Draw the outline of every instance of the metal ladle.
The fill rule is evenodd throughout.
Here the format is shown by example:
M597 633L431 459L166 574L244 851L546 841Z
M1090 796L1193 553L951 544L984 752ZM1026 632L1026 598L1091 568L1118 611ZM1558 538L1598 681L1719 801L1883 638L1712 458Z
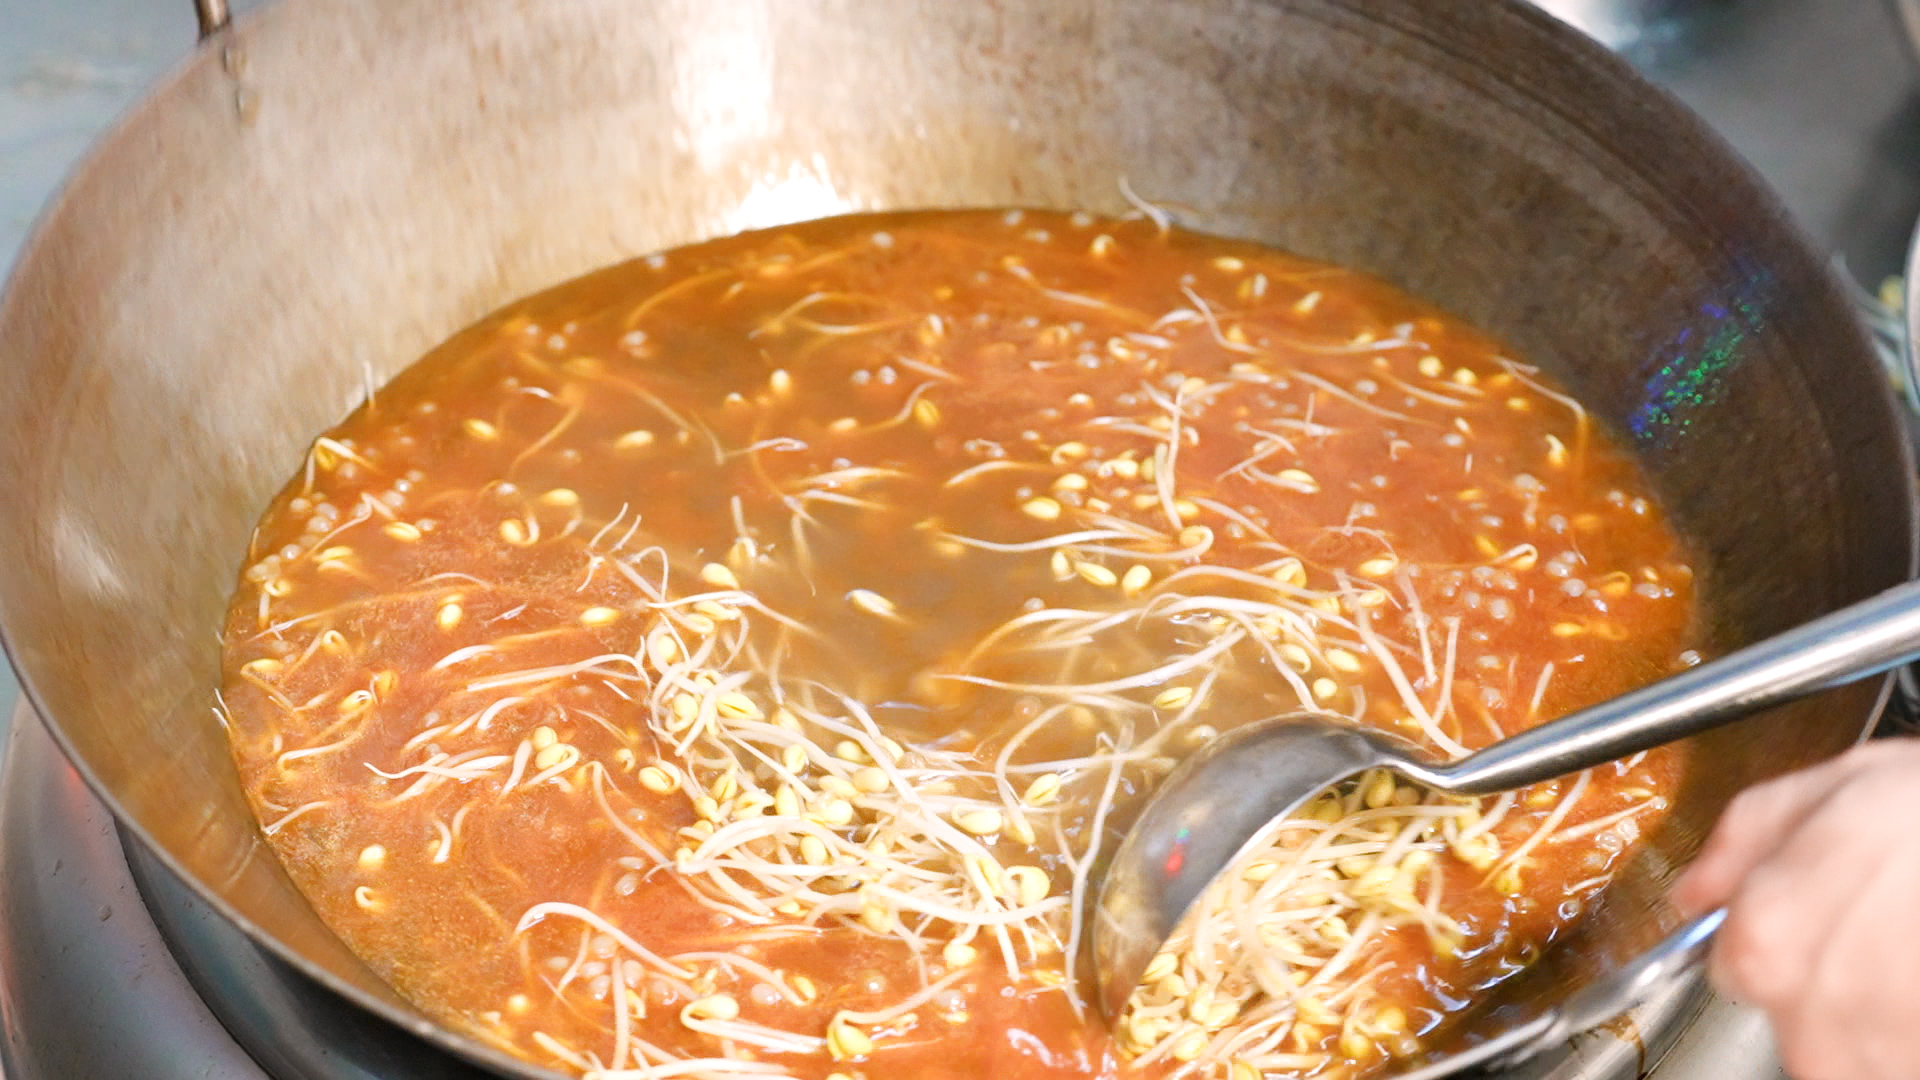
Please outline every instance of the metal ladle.
M1521 788L1648 750L1790 701L1920 659L1920 582L1910 582L1753 645L1598 705L1511 736L1456 761L1441 763L1385 732L1344 725L1313 714L1291 713L1242 725L1208 742L1171 772L1118 846L1098 891L1091 930L1096 988L1105 1015L1117 1019L1147 966L1202 891L1237 859L1270 840L1284 820L1321 792L1368 770L1384 768L1431 789L1455 795L1485 795ZM1476 1067L1513 1065L1611 1019L1702 958L1724 914L1717 911L1693 920L1620 970L1579 990L1555 1009L1480 1045L1406 1074L1407 1080L1430 1080Z

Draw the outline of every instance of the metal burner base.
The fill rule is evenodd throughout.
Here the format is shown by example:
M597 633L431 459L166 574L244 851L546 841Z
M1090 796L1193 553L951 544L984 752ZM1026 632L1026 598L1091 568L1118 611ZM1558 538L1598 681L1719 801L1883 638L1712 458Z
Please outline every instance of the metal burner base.
M269 1077L236 1043L189 984L151 918L125 860L114 821L60 754L36 716L22 706L15 714L0 769L0 1072L9 1080L265 1080Z

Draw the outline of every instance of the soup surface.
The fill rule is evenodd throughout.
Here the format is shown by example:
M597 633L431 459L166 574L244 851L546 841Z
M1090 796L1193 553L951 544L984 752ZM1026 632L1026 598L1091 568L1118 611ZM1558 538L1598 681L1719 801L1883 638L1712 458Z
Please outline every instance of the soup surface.
M1483 989L1521 968L1595 896L1664 808L1680 762L1661 752L1497 799L1441 799L1373 775L1328 796L1218 888L1154 965L1114 1034L1086 1004L1083 916L1091 874L1139 797L1187 751L1234 723L1306 708L1399 732L1449 757L1692 663L1692 575L1638 474L1570 399L1482 334L1369 278L1265 249L1132 220L1018 211L847 217L729 238L617 266L511 305L431 352L320 439L260 523L225 627L224 713L243 780L270 842L323 917L383 978L444 1023L548 1067L590 1075L863 1077L1355 1076L1415 1052Z

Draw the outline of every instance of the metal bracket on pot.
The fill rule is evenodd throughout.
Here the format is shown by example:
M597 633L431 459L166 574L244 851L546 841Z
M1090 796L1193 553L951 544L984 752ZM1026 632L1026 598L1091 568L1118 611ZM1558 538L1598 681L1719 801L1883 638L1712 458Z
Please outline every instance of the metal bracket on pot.
M1920 282L1920 229L1910 243L1904 278L1886 280L1877 292L1866 288L1842 264L1834 267L1852 296L1900 403L1909 441L1920 451L1920 347ZM1897 669L1892 696L1873 735L1920 735L1920 666L1910 665ZM1911 14L1920 27L1920 0L1902 4L1902 15ZM1920 485L1920 476L1912 480Z
M1892 388L1905 407L1910 424L1920 423L1920 379L1916 379L1916 362L1908 345L1909 335L1905 319L1904 281L1891 279L1877 292L1870 290L1856 279L1847 268L1836 260L1835 271L1841 278L1869 334L1870 339L1886 369Z
M231 21L231 12L227 0L193 0L198 20L200 40L204 41L228 27Z

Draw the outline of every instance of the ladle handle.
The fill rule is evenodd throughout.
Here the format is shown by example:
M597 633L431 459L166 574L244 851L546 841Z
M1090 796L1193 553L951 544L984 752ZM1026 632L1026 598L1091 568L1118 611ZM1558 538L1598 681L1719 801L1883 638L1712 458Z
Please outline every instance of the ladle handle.
M1589 768L1713 728L1758 711L1857 680L1920 658L1920 582L1909 582L1791 630L1627 694L1518 734L1447 766L1433 768L1430 783L1459 794L1485 794L1513 789Z
M1646 1002L1653 995L1704 960L1727 913L1720 908L1687 923L1646 952L1628 961L1621 969L1586 986L1551 1011L1464 1052L1399 1076L1396 1080L1439 1080L1444 1077L1488 1075L1487 1070L1503 1075L1563 1045L1571 1038L1602 1026Z
M1596 1029L1646 1002L1652 994L1705 960L1727 913L1723 907L1694 918L1616 972L1576 992L1558 1008L1569 1036Z

